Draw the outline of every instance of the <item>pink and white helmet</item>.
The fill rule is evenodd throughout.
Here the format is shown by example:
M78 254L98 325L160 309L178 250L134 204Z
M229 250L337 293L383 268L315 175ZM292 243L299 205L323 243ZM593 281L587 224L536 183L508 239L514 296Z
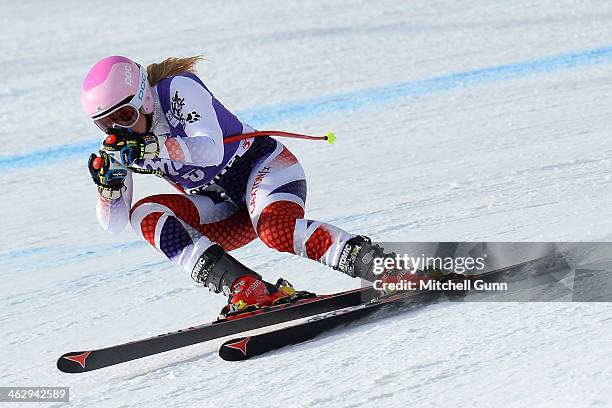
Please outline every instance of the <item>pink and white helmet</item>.
M123 56L109 56L99 61L90 69L83 82L81 93L81 102L86 113L102 129L116 125L124 127L130 127L137 121L139 113L150 114L154 109L154 98L148 82L146 68Z

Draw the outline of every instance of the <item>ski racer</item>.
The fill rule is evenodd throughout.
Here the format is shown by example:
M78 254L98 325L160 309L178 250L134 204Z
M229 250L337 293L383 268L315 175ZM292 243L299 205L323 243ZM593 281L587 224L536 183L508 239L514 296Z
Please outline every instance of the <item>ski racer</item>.
M265 281L259 275L227 253L258 238L270 248L312 259L350 276L373 280L372 256L385 256L382 249L363 236L351 234L332 224L305 218L306 178L298 159L282 143L271 137L248 137L255 130L241 121L218 100L196 74L195 67L201 57L171 58L145 67L123 56L109 56L96 63L87 74L82 85L81 100L84 111L105 134L100 151L89 157L88 169L98 189L97 218L103 228L113 234L121 231L128 222L140 237L187 271L196 282L203 284L213 291L228 296L228 304L222 312L226 314L288 301L299 295L286 280L280 279L274 284ZM172 184L179 192L175 194L159 194L146 197L132 204L133 173L156 174ZM246 135L241 140L227 141L238 135Z

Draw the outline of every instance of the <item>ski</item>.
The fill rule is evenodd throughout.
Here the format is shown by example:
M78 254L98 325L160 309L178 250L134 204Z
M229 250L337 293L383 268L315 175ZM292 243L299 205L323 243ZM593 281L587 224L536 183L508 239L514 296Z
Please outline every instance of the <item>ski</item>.
M256 335L236 338L227 341L219 348L219 356L225 361L242 361L287 346L301 343L315 338L323 333L338 327L363 318L390 306L396 306L403 302L424 300L428 297L435 300L440 293L434 292L412 292L383 299L376 302L365 303L351 307L336 310L310 318L305 322Z
M302 299L292 303L287 303L243 313L209 323L167 333L144 339L103 348L65 353L57 361L57 368L61 371L67 373L79 373L91 371L187 346L272 325L319 314L359 304L375 295L371 286L328 295L324 295Z
M376 317L381 318L393 315L392 311L404 311L412 306L428 304L438 299L443 295L452 300L463 295L459 293L448 293L441 290L414 290L372 300L359 304L313 316L301 323L255 335L235 338L227 341L219 348L219 356L226 361L242 361L286 346L298 344L315 338L321 334L380 312ZM562 258L545 257L471 276L462 277L457 280L481 280L491 282L524 280L540 274L564 270L569 271L568 266Z

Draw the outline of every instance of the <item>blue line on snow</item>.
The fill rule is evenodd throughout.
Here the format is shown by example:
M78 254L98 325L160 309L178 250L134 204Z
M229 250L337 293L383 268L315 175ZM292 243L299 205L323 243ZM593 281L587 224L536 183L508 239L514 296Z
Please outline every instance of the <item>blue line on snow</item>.
M563 54L509 64L464 71L436 77L393 84L377 88L366 89L291 103L248 109L237 114L241 119L257 128L287 119L306 118L335 112L352 111L395 101L407 97L429 94L467 86L471 86L498 81L514 79L536 74L563 70L592 65L612 62L612 46ZM95 151L100 145L99 139L75 144L58 146L18 155L0 157L0 172L19 167L44 165L72 156L83 155L89 151Z
M133 242L116 243L93 247L91 246L47 246L5 251L0 252L0 262L7 265L11 262L18 261L18 264L9 270L19 272L33 267L36 268L37 264L24 264L18 260L22 258L35 258L38 256L44 257L46 263L50 262L57 266L73 262L80 262L88 258L97 257L103 253L107 254L144 247L146 243L142 241L131 241Z

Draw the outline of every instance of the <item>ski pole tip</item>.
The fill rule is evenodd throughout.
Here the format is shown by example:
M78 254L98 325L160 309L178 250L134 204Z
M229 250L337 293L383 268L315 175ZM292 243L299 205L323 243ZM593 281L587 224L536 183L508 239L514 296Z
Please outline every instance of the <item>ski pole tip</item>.
M326 139L324 140L326 140L328 144L333 144L335 142L336 138L336 137L333 132L329 132L325 135Z

